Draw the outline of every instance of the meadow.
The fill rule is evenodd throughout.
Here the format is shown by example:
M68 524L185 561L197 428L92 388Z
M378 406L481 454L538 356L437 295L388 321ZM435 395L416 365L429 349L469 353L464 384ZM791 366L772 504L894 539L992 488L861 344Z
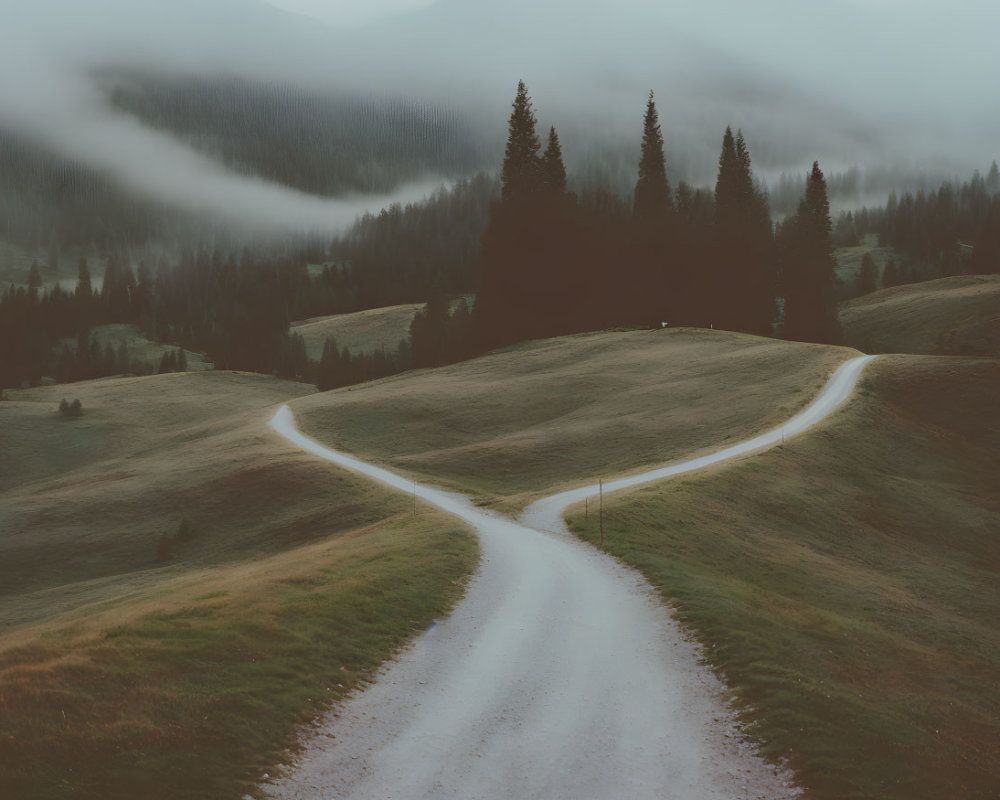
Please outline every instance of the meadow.
M276 406L308 387L252 374L204 372L106 380L12 392L1 405L3 458L0 476L0 796L14 798L240 798L294 751L300 726L370 679L380 664L453 605L479 558L475 538L458 522L419 506L299 452L265 427ZM55 406L63 396L80 398L84 412L78 420L59 417Z

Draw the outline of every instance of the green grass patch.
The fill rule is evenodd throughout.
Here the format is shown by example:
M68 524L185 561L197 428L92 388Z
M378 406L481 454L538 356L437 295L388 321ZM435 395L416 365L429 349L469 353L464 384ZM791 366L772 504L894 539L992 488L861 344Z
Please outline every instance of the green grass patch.
M180 590L170 593L172 605L84 638L57 634L0 655L0 796L7 798L185 798L239 798L294 746L296 726L311 719L366 680L386 658L454 604L479 556L474 537L447 517L429 512L399 518L241 567L217 570L189 589L186 603ZM220 581L230 588L201 591Z
M879 284L880 286L882 273L890 255L894 255L898 265L901 261L901 257L889 248L880 247L878 243L878 236L874 234L867 234L859 245L836 248L834 253L836 262L836 274L838 278L848 284L852 285L856 283L865 253L870 253L877 267Z
M649 466L751 436L790 417L809 402L836 366L855 353L846 349L773 340L721 331L688 328L583 334L520 344L456 365L412 373L297 400L293 405L302 430L319 441L422 479L471 494L480 502L510 511L550 492Z
M604 501L606 549L642 570L703 642L706 656L736 692L746 721L769 755L786 758L815 797L837 799L994 797L1000 774L1000 595L996 590L1000 559L1000 428L996 397L1000 396L1000 363L899 358L873 364L860 397L818 431L722 471L682 479ZM573 514L570 528L589 542L599 542L596 520Z

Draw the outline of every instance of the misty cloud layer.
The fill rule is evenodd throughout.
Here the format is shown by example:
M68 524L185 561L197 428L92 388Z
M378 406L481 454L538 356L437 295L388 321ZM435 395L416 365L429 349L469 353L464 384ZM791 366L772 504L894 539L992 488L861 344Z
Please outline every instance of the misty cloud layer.
M345 12L341 28L255 0L36 0L30 3L1 0L6 6L0 36L0 124L114 177L124 188L179 207L276 229L340 230L364 208L376 208L393 199L417 199L437 182L435 175L390 197L324 199L227 169L204 153L111 107L94 77L96 69L123 67L177 75L248 76L282 85L421 98L458 107L481 120L483 135L500 144L516 80L527 80L544 125L558 125L571 169L589 154L618 151L624 167L637 141L646 92L656 90L672 173L696 182L710 181L721 132L727 123L744 128L761 175L804 169L816 158L832 169L891 164L958 174L987 166L1000 150L1000 113L992 85L1000 65L993 37L1000 26L1000 9L986 0L960 0L946 4L920 0L833 0L829 2L708 0L697 4L643 0L592 2L505 0L393 0L354 4L366 14ZM321 4L290 0L284 5L306 11Z

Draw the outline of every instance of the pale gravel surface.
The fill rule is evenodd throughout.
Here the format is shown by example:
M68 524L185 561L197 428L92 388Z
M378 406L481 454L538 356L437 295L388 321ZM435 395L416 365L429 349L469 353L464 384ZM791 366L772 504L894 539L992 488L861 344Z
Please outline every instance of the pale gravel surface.
M596 800L699 800L713 798L790 798L799 795L789 774L768 764L742 739L719 682L701 661L697 645L685 635L644 579L634 570L563 533L562 508L598 490L591 486L531 505L518 522L477 509L463 497L424 486L326 448L298 433L290 409L282 407L271 422L276 431L303 449L417 496L469 522L480 536L484 557L464 599L448 619L438 622L387 667L367 690L354 694L306 732L302 752L284 776L260 787L266 796L279 800L333 798L416 800L420 798ZM675 465L604 486L606 491L660 478L765 447L801 431L837 408L850 394L867 357L844 363L811 406L775 431L710 457Z

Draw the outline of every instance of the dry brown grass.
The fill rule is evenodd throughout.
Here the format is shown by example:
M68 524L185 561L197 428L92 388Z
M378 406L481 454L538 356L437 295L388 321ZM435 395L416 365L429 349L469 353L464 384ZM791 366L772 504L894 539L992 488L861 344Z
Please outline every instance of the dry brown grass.
M794 414L809 401L837 365L855 353L847 349L780 341L720 331L692 329L592 333L527 343L453 366L418 372L297 400L293 405L305 431L328 444L435 482L476 494L482 503L506 496L503 507L517 507L542 494L604 476L619 475L753 435Z
M312 318L292 324L291 331L303 336L309 358L315 360L320 358L325 340L329 336L334 336L340 349L347 347L353 354L374 352L382 348L388 353L396 350L401 340L409 338L409 327L417 311L422 308L422 304L406 304L345 314Z
M841 304L839 317L846 343L870 353L949 354L962 355L1000 355L1000 275L950 277L921 283L904 285L876 292Z

